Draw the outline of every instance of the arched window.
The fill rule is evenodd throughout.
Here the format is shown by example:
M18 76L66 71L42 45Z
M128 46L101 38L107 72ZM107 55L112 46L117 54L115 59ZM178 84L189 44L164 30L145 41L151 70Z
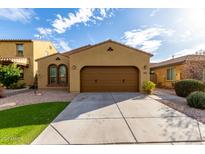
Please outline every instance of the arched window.
M53 64L51 65L49 65L48 70L48 83L51 84L57 84L57 77L58 75L57 70L57 66Z
M66 65L62 65L64 64L60 65L58 70L59 76L58 75L59 82L58 80L59 84L60 84L64 85L67 84L67 69Z

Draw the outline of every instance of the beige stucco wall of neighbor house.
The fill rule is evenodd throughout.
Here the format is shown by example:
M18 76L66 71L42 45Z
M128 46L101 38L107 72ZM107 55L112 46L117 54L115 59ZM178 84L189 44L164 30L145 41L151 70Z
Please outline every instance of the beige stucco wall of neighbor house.
M32 61L33 57L33 43L31 41L29 42L16 41L6 42L8 41L4 42L5 41L1 42L0 43L0 56L3 57L17 57L16 43L17 44L24 44L24 57L28 58L29 60L29 66L28 68L24 68L24 80L20 81L26 83L27 85L31 85L33 81L33 75L32 77L33 71L33 65Z
M9 42L7 41L3 41L1 42L0 43L0 56L3 57L16 57L17 55L16 44L24 44L25 53L24 54L25 57L32 58L32 42L28 42L14 41Z
M34 77L37 72L38 68L38 64L35 60L39 58L54 54L55 53L57 53L57 50L56 49L51 42L47 41L41 41L35 40L37 41L33 41L33 58L34 56L33 61L33 72L32 74Z
M60 54L53 54L55 55L51 55L41 59L37 60L38 66L38 88L42 89L51 88L60 88L58 87L49 87L48 84L48 66L52 64L54 64L58 66L61 64L65 64L67 66L68 70L69 73L69 58ZM69 86L69 74L68 77L68 85L67 89ZM61 58L59 59L61 60L56 60L57 57Z
M172 83L176 81L181 79L182 67L184 66L181 64L174 64L176 65L166 66L165 66L157 68L152 69L156 75L157 77L157 85L162 87L169 88L173 88L173 84ZM176 70L176 80L167 80L167 69L169 69L170 68L175 68Z
M139 88L142 92L142 88L143 82L150 79L149 70L150 55L139 51L139 52L133 49L125 47L115 43L111 42L106 42L108 43L101 44L90 48L80 52L73 54L70 55L69 60L70 66L69 64L70 88L70 92L80 92L80 73L81 69L85 66L134 66L138 68L140 73L139 81L140 83ZM111 47L115 50L111 52L106 51L110 47ZM144 68L146 65L146 69Z

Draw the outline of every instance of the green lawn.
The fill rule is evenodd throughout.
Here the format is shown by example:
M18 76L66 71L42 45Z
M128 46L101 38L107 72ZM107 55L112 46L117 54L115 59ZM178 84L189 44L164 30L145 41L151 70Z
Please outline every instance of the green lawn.
M28 105L14 108L6 110L0 111L0 144L29 144L45 129L48 125L68 104L68 102L53 102L49 103L44 103Z

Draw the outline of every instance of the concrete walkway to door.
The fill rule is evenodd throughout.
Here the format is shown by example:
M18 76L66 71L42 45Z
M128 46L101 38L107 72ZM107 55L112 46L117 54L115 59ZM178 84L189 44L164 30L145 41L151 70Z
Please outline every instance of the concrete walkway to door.
M149 96L138 93L82 93L77 96L65 110L47 127L40 136L36 138L32 144L141 144L145 143L150 144L205 144L205 125L161 103Z

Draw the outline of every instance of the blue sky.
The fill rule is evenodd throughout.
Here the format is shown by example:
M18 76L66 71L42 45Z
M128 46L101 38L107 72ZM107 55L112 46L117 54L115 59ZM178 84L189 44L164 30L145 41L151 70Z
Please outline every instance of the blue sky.
M110 39L141 49L154 54L151 60L152 62L156 62L170 58L174 55L176 57L197 52L195 51L205 50L205 9L84 9L79 9L0 9L0 39L40 39L52 41L55 45L59 52L67 51L76 48L89 44L94 44L105 40Z

